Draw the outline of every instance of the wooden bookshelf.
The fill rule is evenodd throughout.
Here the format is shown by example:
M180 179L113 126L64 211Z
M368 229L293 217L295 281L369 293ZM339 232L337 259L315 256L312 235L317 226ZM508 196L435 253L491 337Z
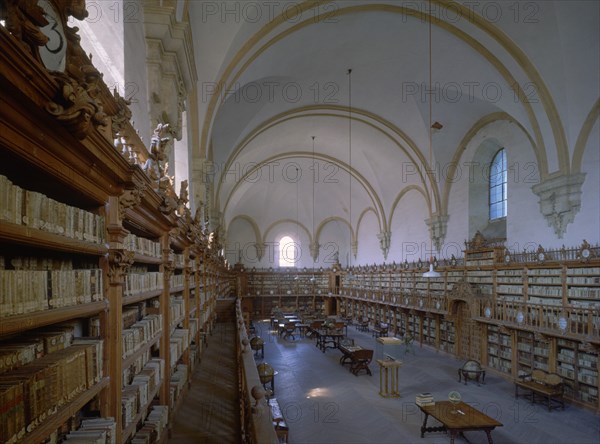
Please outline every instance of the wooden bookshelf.
M423 267L416 264L402 264L382 271L380 266L358 266L353 269L354 279L350 281L344 275L336 298L339 309L357 320L366 316L371 324L378 320L389 320L394 333L399 336L409 334L415 338L415 342L459 357L478 360L493 372L509 380L538 368L560 374L566 381L566 395L574 402L600 412L599 392L600 316L600 248L592 246L590 255L582 256L583 246L544 252L509 253L496 241L490 246L484 245L473 251L467 250L464 257L451 262L446 260L437 269L443 277L429 280L422 279Z
M150 157L149 148L125 116L130 115L126 102L107 87L73 34L70 38L65 72L60 75L45 68L32 45L20 40L20 35L7 29L21 29L23 14L13 12L0 18L8 23L0 28L0 79L2 83L2 106L0 110L0 243L2 276L27 276L20 271L51 272L67 270L76 277L48 274L53 285L0 295L0 340L9 341L37 328L66 323L76 325L76 331L94 331L103 342L102 355L96 357L102 368L102 380L46 418L19 442L42 442L81 410L115 418L118 442L126 442L145 417L145 410L152 404L169 405L171 385L170 340L183 332L171 328L171 321L185 329L190 329L190 318L194 316L193 332L180 356L172 357L178 366L189 365L188 349L191 342L201 350L203 334L210 333L215 321L216 297L232 288L219 243L211 245L200 223L179 206L181 196L176 195L172 184L152 179L141 166ZM124 376L132 377L148 357L164 361L162 380L128 427L123 427L121 402ZM148 308L156 308L162 323L157 334L144 336L129 356L123 359L123 314L139 307L138 323ZM73 99L88 108L76 110L63 93L65 87L86 96ZM76 33L66 24L71 10L65 2L57 2L64 29ZM171 320L170 297L182 297L183 311ZM124 139L136 152L136 159L128 155L116 142ZM156 144L156 135L146 134L144 139ZM77 275L83 275L95 273L88 283ZM14 300L20 303L15 310L9 306ZM47 265L60 260L60 266ZM155 281L148 287L146 279Z

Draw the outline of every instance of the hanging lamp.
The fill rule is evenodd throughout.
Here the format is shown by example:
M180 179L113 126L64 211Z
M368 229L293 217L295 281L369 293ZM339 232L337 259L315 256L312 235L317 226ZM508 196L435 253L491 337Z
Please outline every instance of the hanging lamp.
M313 238L315 235L315 180L316 176L315 169L316 169L315 162L315 137L313 134L312 139L312 200L312 234ZM315 272L315 262L316 254L312 254L313 264L312 271L312 275L309 282L313 283L316 281ZM313 247L319 248L317 244L314 238L313 240Z
M429 66L429 87L431 92L432 84L432 18L431 3L429 0L429 15L428 22L429 44L429 56L428 60ZM432 136L432 95L430 93L429 102L429 122L428 128L429 150L429 164L433 172L433 159ZM432 254L429 259L429 270L423 274L423 278L437 278L442 277L440 273L434 270L433 243L433 239L430 230L430 240L431 252Z
M350 248L348 266L349 271L346 278L350 281L354 280L354 276L352 270L352 239L353 235L352 230L352 163L352 81L351 83L352 75L352 70L350 67L347 71L348 79L348 91L349 133L349 211L350 233Z

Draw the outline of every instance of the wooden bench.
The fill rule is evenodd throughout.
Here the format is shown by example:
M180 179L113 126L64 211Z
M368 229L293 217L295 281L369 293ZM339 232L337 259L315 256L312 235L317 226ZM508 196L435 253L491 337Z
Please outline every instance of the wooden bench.
M548 373L540 369L536 369L530 374L522 375L515 382L515 398L518 398L519 394L518 391L520 387L528 392L522 396L530 399L533 404L536 400L536 394L541 396L542 400L546 401L547 405L549 411L560 406L564 411L564 402L563 398L564 388L562 379L557 373Z
M280 407L276 398L270 398L268 402L271 414L273 425L280 443L287 443L289 430L284 418Z

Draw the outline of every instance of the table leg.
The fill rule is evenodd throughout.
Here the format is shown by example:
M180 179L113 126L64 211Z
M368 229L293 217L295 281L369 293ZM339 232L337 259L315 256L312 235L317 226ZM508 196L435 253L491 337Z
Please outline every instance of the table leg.
M426 430L426 426L429 414L425 413L425 416L423 424L421 428L421 438L424 438L424 434Z
M492 438L491 435L491 430L485 430L487 437L488 440L488 444L493 444Z
M454 444L454 442L456 435L456 431L451 430L450 433L450 444Z

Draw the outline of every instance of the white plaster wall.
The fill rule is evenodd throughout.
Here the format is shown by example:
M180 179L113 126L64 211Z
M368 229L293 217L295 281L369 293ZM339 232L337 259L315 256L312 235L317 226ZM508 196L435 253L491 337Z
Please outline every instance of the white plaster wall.
M69 25L80 27L81 44L86 53L91 54L93 64L103 75L103 80L111 90L116 88L121 96L131 101L132 123L139 132L144 142L148 146L152 132L148 111L146 70L139 67L146 67L146 47L144 35L142 4L139 0L132 0L125 2L114 2L104 1L90 2L86 5L89 15L83 22L71 18Z
M383 254L381 250L379 240L376 235L379 233L379 226L377 218L373 212L369 211L363 217L358 228L358 233L357 237L358 241L358 250L356 260L353 260L353 265L380 263L384 262Z
M397 205L391 224L391 232L392 232L390 249L386 263L396 262L397 263L404 262L405 259L410 262L426 258L430 249L428 229L425 221L429 216L426 203L422 195L418 191L412 190L404 195Z
M191 187L189 185L190 170L189 166L191 162L190 158L192 150L188 145L190 139L189 138L188 130L189 126L187 121L188 117L188 113L183 110L182 117L182 139L178 141L174 139L173 141L174 147L174 171L170 171L170 174L175 174L175 181L174 186L178 196L180 193L180 185L183 180L188 180L188 191Z
M583 157L582 170L586 175L582 189L581 208L573 223L567 226L567 230L563 240L556 241L556 246L564 245L573 247L581 244L582 240L585 239L592 244L596 244L600 243L600 125L597 120L595 126L590 136Z
M241 262L247 267L258 266L258 260L256 256L256 251L253 245L255 241L255 236L251 224L242 219L235 219L227 228L227 232L225 246L225 258L232 264L238 263L241 254Z
M125 94L125 71L124 48L124 21L121 7L115 2L88 2L86 6L88 11L88 16L83 22L71 17L68 24L79 28L79 34L81 38L81 45L87 54L91 54L93 64L103 75L103 79L112 92L115 87L123 97Z
M123 7L128 8L127 11L132 10L133 5L137 5L136 11L140 12L124 22L124 27L125 45L124 49L125 59L125 85L126 98L131 99L132 122L136 130L138 130L146 146L148 147L153 130L150 119L148 96L148 85L146 65L146 55L147 51L144 32L144 28L141 2L137 0L130 2L125 2Z
M320 250L318 263L325 268L331 267L336 258L336 252L340 264L345 267L348 265L350 250L350 234L348 226L338 221L330 221L322 228L319 238Z

